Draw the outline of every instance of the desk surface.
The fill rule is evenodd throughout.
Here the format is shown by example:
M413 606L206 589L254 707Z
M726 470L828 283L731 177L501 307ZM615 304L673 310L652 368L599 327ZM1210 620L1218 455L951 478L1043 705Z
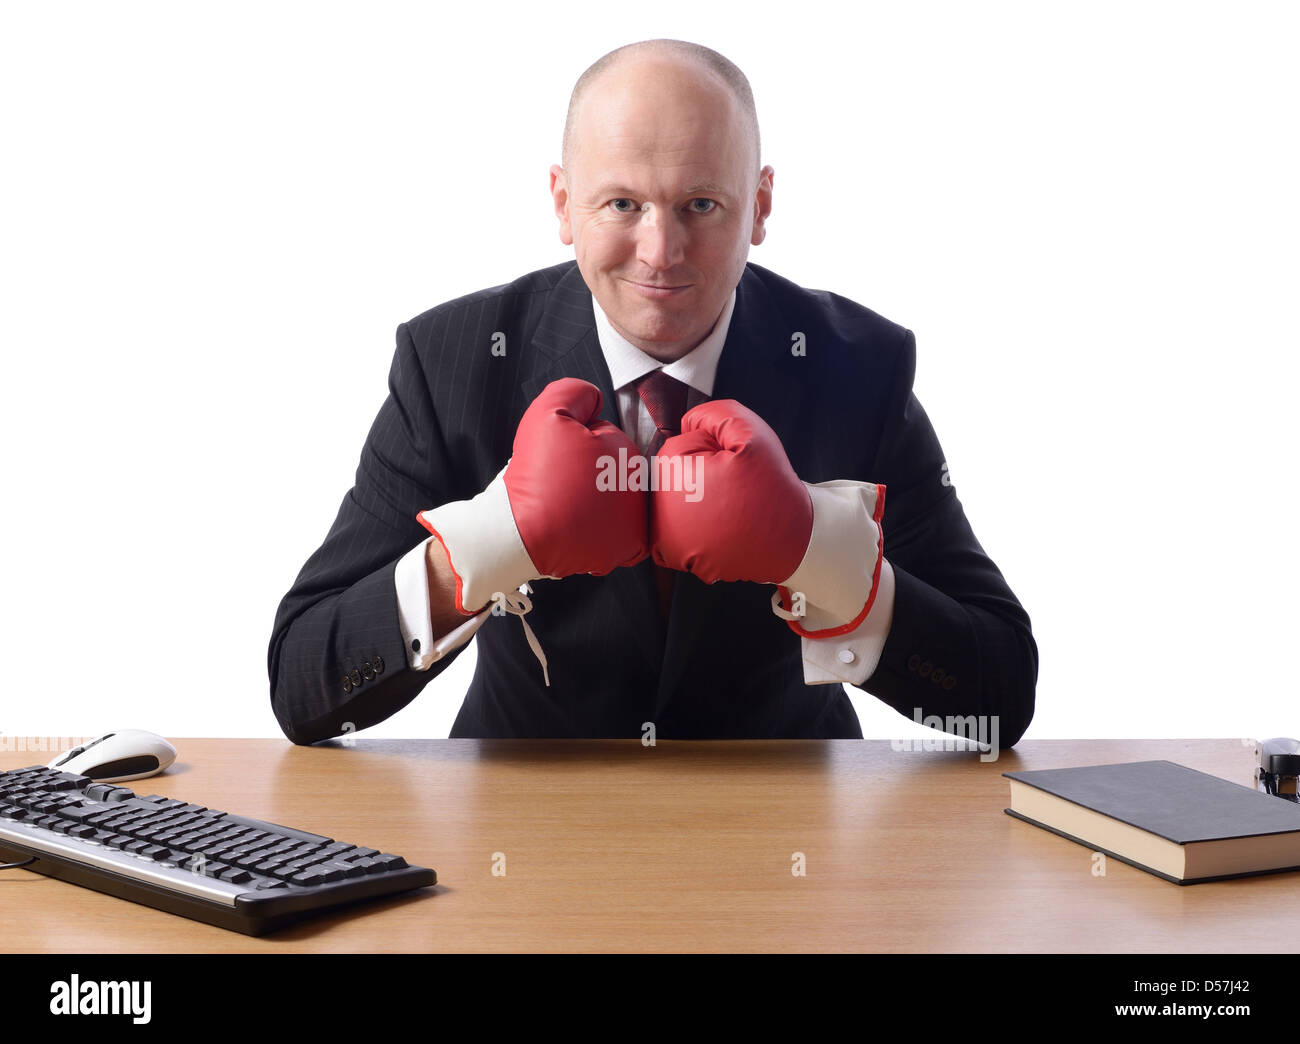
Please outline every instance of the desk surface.
M1300 872L1179 887L1115 860L1095 877L1091 851L1004 814L1010 790L1004 771L1164 758L1249 785L1254 751L1243 740L1027 740L992 763L964 751L896 751L888 741L661 742L651 749L633 741L364 740L348 746L296 747L280 740L181 739L177 763L162 776L127 784L141 794L157 793L390 851L438 871L438 887L343 914L328 914L264 938L250 938L18 869L0 872L0 949L23 952L328 951L333 952L542 951L1237 952L1257 949L1261 938L1296 938ZM0 769L48 762L51 752L0 750ZM792 875L793 853L803 853L807 875Z

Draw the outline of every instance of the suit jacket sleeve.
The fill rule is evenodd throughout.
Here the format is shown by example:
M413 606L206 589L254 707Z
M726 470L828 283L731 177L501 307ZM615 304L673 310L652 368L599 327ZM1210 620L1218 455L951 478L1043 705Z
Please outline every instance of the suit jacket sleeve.
M411 700L461 652L457 649L425 672L410 670L400 625L394 574L398 558L429 535L415 519L417 512L455 498L449 456L409 329L405 323L397 329L397 346L389 375L388 392L363 446L353 488L346 494L323 544L308 560L277 609L268 655L272 710L286 736L295 743L306 744L358 730L389 717Z
M1032 719L1037 675L1037 650L1028 615L974 535L950 479L938 437L912 390L915 368L915 335L907 330L872 477L887 486L883 521L884 553L895 573L894 619L876 671L860 686L910 718L998 718L998 745L1007 748L1019 740Z

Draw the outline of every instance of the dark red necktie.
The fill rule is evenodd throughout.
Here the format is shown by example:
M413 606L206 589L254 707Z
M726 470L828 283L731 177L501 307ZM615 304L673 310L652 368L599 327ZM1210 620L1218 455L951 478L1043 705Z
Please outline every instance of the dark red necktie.
M686 384L656 369L637 381L637 391L656 427L656 432L646 452L647 458L657 453L667 438L679 434L681 419L685 411L690 387Z
M651 468L655 466L654 457L667 439L680 433L681 418L685 412L690 386L656 369L637 381L638 393L656 427L656 431L646 452ZM675 576L675 570L655 566L662 615L668 618Z

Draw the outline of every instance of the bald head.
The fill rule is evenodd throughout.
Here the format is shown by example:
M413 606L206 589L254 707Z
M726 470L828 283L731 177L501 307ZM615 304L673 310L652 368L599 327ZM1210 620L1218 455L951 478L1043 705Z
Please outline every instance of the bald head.
M589 98L613 92L638 94L652 105L656 96L686 87L685 81L693 81L697 91L710 85L728 97L736 127L733 133L742 137L752 157L753 173L757 175L761 156L759 130L754 99L748 80L737 66L721 54L704 46L680 40L658 39L625 45L603 56L585 71L577 82L570 98L563 135L561 164L570 169L588 128L580 116Z
M682 357L705 339L744 272L749 247L763 242L772 196L772 167L759 168L759 140L752 95L743 74L718 53L691 43L663 40L630 45L605 56L580 78L570 103L564 146L564 165L550 167L550 188L562 242L573 245L582 278L615 330L636 347L662 361Z

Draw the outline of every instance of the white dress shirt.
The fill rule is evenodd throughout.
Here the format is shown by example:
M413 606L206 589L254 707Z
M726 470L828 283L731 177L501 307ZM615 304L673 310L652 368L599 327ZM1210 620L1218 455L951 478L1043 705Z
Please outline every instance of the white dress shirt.
M635 387L636 380L657 369L689 386L687 410L710 398L735 303L733 291L712 331L697 347L679 359L664 365L629 342L616 331L594 298L592 302L600 346L615 388L622 427L643 454L655 435L656 428ZM870 611L856 629L840 636L821 638L801 637L805 684L843 683L861 684L875 670L891 625L894 596L894 576L887 560L882 560L878 590ZM431 628L426 557L432 535L405 554L397 564L395 576L399 621L411 669L422 671L468 641L491 614L490 606L435 641Z

